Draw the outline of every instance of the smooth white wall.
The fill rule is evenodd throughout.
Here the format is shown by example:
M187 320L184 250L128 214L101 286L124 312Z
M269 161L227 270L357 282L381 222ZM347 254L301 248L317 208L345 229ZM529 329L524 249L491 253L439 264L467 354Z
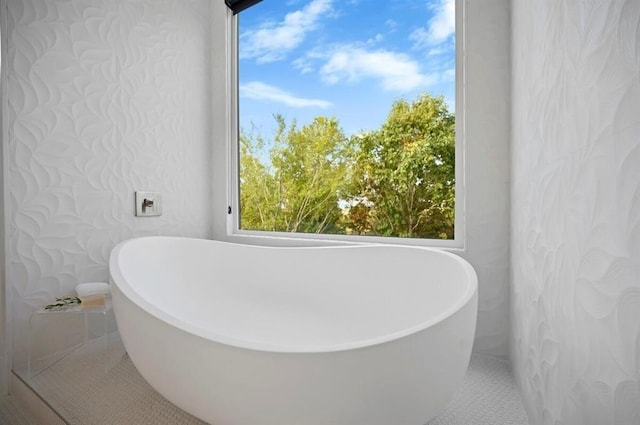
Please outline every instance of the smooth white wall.
M510 75L511 69L510 46L510 0L489 0L477 1L467 0L465 4L465 63L464 96L465 177L465 209L466 233L465 250L459 254L472 264L478 275L479 286L478 315L474 352L508 358L509 313L509 257L510 185L509 149L510 133Z
M512 176L512 306L511 357L514 371L532 425L547 424L582 425L634 425L640 423L640 0L538 1L514 0L512 5L513 105Z
M66 0L7 0L8 50L6 61L8 83L8 139L3 143L9 169L6 189L10 195L6 213L10 232L8 287L13 306L14 360L19 363L24 358L26 321L30 311L60 296L71 294L78 281L108 281L107 263L111 248L120 241L137 236L161 234L211 238L210 60L210 0ZM134 217L134 190L149 190L163 193L163 216L150 218Z

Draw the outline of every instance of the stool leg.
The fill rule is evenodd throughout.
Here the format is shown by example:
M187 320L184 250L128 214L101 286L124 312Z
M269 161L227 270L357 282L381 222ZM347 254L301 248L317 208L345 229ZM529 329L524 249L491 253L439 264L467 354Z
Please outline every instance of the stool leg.
M33 315L31 315L29 319L28 326L28 337L27 370L27 379L31 379L31 367L32 357L33 341L32 343L33 337L32 333L33 335L32 323Z
M108 344L107 315L105 312L103 315L104 337L104 373L106 374L108 371Z

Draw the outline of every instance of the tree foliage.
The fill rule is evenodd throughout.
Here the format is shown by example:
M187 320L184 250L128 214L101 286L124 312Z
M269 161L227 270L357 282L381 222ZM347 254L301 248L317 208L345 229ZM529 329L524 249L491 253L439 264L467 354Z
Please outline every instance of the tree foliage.
M350 208L345 221L356 233L390 236L427 238L453 238L455 187L455 118L447 109L445 102L441 97L434 97L424 94L412 103L402 100L394 103L386 121L379 130L355 136L352 140L356 156L349 201Z
M347 151L348 143L336 119L318 116L308 125L298 128L295 121L288 126L282 116L275 115L278 126L270 156L271 167L260 162L257 153L264 144L262 137L243 135L241 139L241 226L246 229L314 233L339 233L340 229L336 225L341 215L338 203L342 185L344 185L348 162L351 156Z
M270 166L261 161L260 156L265 144L263 138L255 133L255 128L249 134L241 132L239 143L240 155L239 168L241 227L245 229L258 230L280 230L277 224L278 212L276 199L277 195L275 180Z
M282 116L276 115L277 130L267 159L264 150L264 138L253 130L240 136L240 191L241 225L242 229L315 233L333 233L427 238L453 238L454 230L455 168L455 117L448 111L444 99L423 94L411 103L401 99L394 103L386 121L379 130L358 134L347 139L335 118L318 116L309 124L299 128L294 120L288 125Z

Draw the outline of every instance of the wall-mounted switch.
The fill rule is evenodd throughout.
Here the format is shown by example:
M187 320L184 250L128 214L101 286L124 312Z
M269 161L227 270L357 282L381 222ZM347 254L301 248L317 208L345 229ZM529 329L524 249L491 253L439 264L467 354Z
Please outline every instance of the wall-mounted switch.
M135 215L140 217L157 216L162 215L162 198L160 193L154 192L149 192L135 191Z

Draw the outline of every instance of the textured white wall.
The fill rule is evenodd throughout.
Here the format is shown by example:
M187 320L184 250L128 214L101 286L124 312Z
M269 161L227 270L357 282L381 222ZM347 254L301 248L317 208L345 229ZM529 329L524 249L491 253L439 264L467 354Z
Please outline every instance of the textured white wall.
M514 370L532 425L545 424L583 425L640 425L640 0L529 1L515 0L512 5L513 105L512 180L512 309L511 353Z
M20 362L25 349L25 327L29 312L58 296L71 294L78 281L108 280L107 261L112 246L127 238L154 234L211 237L210 52L209 0L7 0L8 50L6 65L8 73L8 141L5 147L9 168L8 174L10 247L9 258L11 295L14 308L15 361ZM134 190L151 190L163 193L163 217L134 218Z
M4 190L5 184L5 172L6 170L4 152L5 150L4 143L0 143L0 187L0 224L0 339L0 395L8 393L10 346L10 322L8 314L9 307L5 282L6 270L6 260L5 249L6 245L5 232L5 201L6 191ZM7 89L6 80L6 66L3 66L2 59L6 53L6 23L5 14L0 14L0 93L5 93ZM0 95L0 140L7 140L6 109L6 98ZM0 8L5 6L0 0Z

